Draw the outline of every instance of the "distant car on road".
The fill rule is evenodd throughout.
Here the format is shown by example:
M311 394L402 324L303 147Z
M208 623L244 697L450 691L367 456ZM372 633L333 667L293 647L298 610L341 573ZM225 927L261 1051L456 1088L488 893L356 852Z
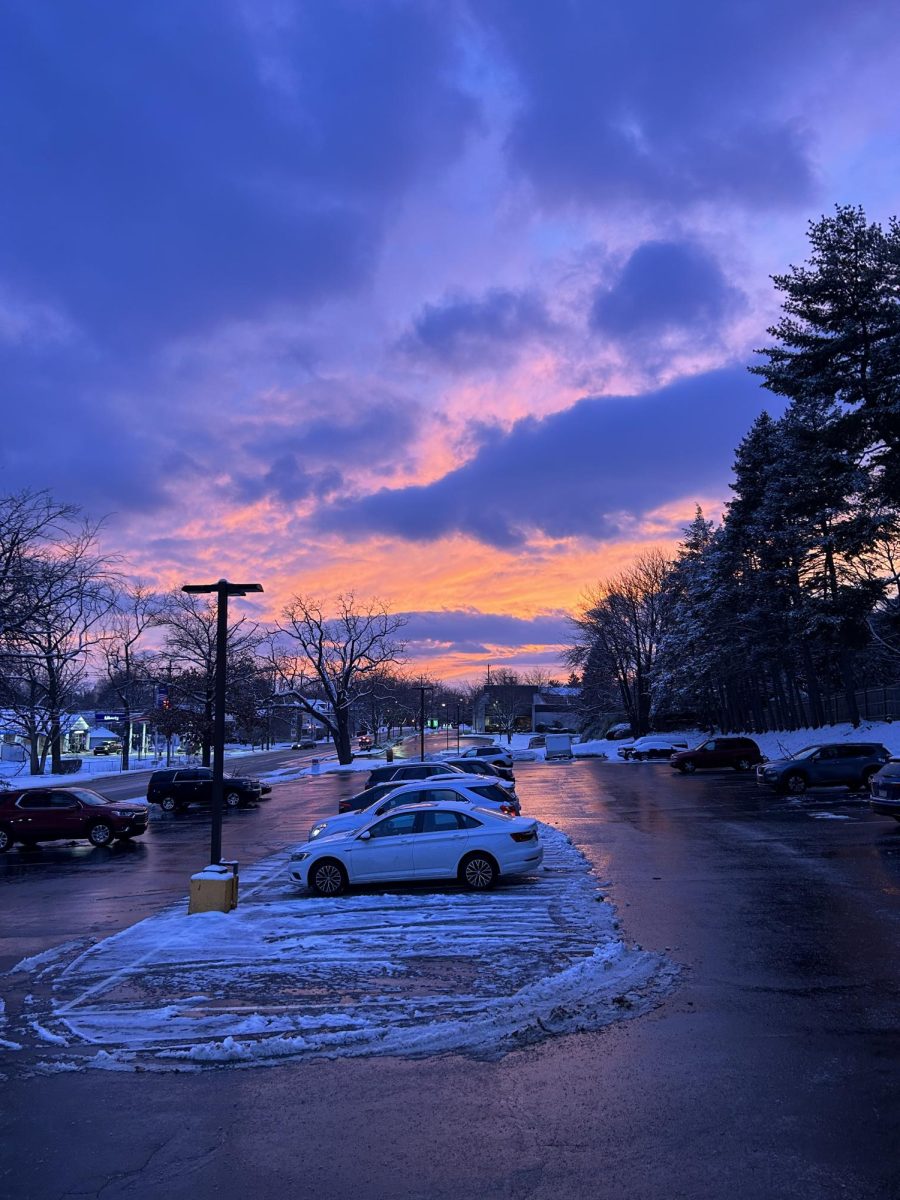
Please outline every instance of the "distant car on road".
M498 878L532 872L541 864L543 853L535 820L507 816L459 802L427 803L397 808L387 816L380 816L359 828L324 836L302 846L290 856L290 879L324 896L336 896L358 883L424 879L455 879L471 890L482 891L493 887Z
M192 804L211 804L213 775L211 768L180 768L156 771L151 775L148 785L147 799L149 803L157 803L166 812L181 810ZM265 793L271 792L271 786L262 784L258 780L235 776L225 776L224 781L224 805L229 808L243 807L259 800L265 788Z
M37 788L3 793L0 797L0 854L17 842L28 849L43 841L88 839L95 847L107 846L114 840L127 840L145 833L148 822L148 807L144 804L132 801L113 801L87 788Z
M749 771L754 765L763 761L763 757L756 743L751 738L732 736L716 736L708 739L696 747L674 753L670 759L671 766L683 773L692 773L698 769L731 768L741 772Z
M619 748L616 754L625 760L643 761L653 759L670 759L672 755L688 748L688 743L684 740L675 740L659 735L647 735L636 740L632 745Z
M891 816L900 822L900 759L892 758L870 777L870 806L872 811L878 815Z
M122 754L123 745L119 742L109 741L98 745L93 748L93 756L114 755Z
M889 760L890 754L883 745L875 743L838 743L810 745L785 759L768 762L756 768L757 785L794 795L803 794L808 788L842 786L855 790L869 791L869 782Z
M308 738L304 738L290 745L292 750L312 748L314 750L317 746L317 742L315 738L310 737Z

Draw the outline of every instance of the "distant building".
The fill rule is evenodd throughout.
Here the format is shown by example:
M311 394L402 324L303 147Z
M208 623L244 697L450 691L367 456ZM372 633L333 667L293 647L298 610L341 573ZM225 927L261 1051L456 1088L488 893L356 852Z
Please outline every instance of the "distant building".
M537 689L527 684L486 685L474 704L473 725L475 732L488 733L507 728L511 724L513 731L544 730L577 730L579 718L577 706L581 688L560 687Z

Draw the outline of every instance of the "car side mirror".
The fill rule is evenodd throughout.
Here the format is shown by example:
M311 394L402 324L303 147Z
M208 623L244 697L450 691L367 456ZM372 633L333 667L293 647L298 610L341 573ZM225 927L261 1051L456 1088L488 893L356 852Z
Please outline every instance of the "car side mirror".
M370 840L371 834L369 830L365 830L359 834L358 840Z

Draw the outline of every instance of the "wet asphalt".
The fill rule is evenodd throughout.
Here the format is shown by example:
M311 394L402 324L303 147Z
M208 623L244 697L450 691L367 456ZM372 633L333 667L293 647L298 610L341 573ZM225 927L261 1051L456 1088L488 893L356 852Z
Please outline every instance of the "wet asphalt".
M416 1061L380 1058L311 1062L183 1075L88 1072L21 1079L14 1071L0 1087L0 1194L19 1200L71 1197L187 1197L457 1198L462 1195L537 1200L565 1195L603 1200L778 1200L898 1200L900 1190L900 823L874 817L847 792L821 793L797 802L758 792L751 780L726 772L680 778L666 764L520 764L516 776L525 810L565 830L589 857L629 940L666 953L682 967L681 984L654 1012L596 1033L553 1039L489 1063L452 1055ZM204 863L209 818L198 810L154 819L144 843L101 851L79 846L10 852L0 863L0 968L66 940L106 936L184 894L188 875ZM224 854L249 863L303 837L308 826L362 781L324 777L281 785L258 809L227 814Z

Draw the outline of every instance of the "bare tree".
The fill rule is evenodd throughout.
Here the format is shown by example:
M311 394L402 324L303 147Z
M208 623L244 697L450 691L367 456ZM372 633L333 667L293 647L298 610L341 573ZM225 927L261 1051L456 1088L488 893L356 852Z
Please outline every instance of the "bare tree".
M179 664L183 671L179 679L179 688L184 699L192 705L200 720L202 763L210 766L214 705L217 634L217 607L215 599L203 595L189 594L179 590L168 594L158 622L165 630L165 658ZM243 616L228 625L226 652L230 666L255 649L263 639L256 624Z
M53 576L46 571L48 561L55 559L58 542L66 542L80 512L76 506L55 502L46 491L23 491L0 499L0 645L16 638L42 606L49 581Z
M285 608L278 632L288 640L288 650L272 657L282 680L291 687L300 706L329 730L340 762L345 765L351 761L351 716L353 706L366 699L376 688L380 673L388 664L400 662L405 646L395 637L406 624L405 618L390 613L381 601L358 602L352 592L337 597L337 613L327 618L318 602L306 596L295 596ZM308 693L309 684L320 693L319 698ZM314 703L317 698L325 701L324 705Z
M128 770L129 766L134 710L148 690L152 659L149 651L141 651L141 645L149 630L158 624L164 610L163 599L140 581L123 588L117 596L102 644L108 680L124 716L124 731L122 757L122 770Z
M603 692L604 680L590 678L590 671L598 671L614 686L636 735L648 732L651 706L651 685L659 646L665 627L666 601L665 582L671 565L661 552L653 550L641 556L629 567L588 594L580 613L573 621L577 640L568 653L569 662L585 671L585 686Z
M59 522L53 527L54 542L41 545L35 555L25 555L24 567L37 601L15 629L7 628L4 640L2 686L6 705L16 711L31 741L32 773L42 773L49 743L52 772L61 771L61 740L64 712L86 675L89 650L101 640L102 623L113 604L118 580L112 559L97 550L98 524L87 522L68 528ZM40 754L37 740L42 735L46 740Z

